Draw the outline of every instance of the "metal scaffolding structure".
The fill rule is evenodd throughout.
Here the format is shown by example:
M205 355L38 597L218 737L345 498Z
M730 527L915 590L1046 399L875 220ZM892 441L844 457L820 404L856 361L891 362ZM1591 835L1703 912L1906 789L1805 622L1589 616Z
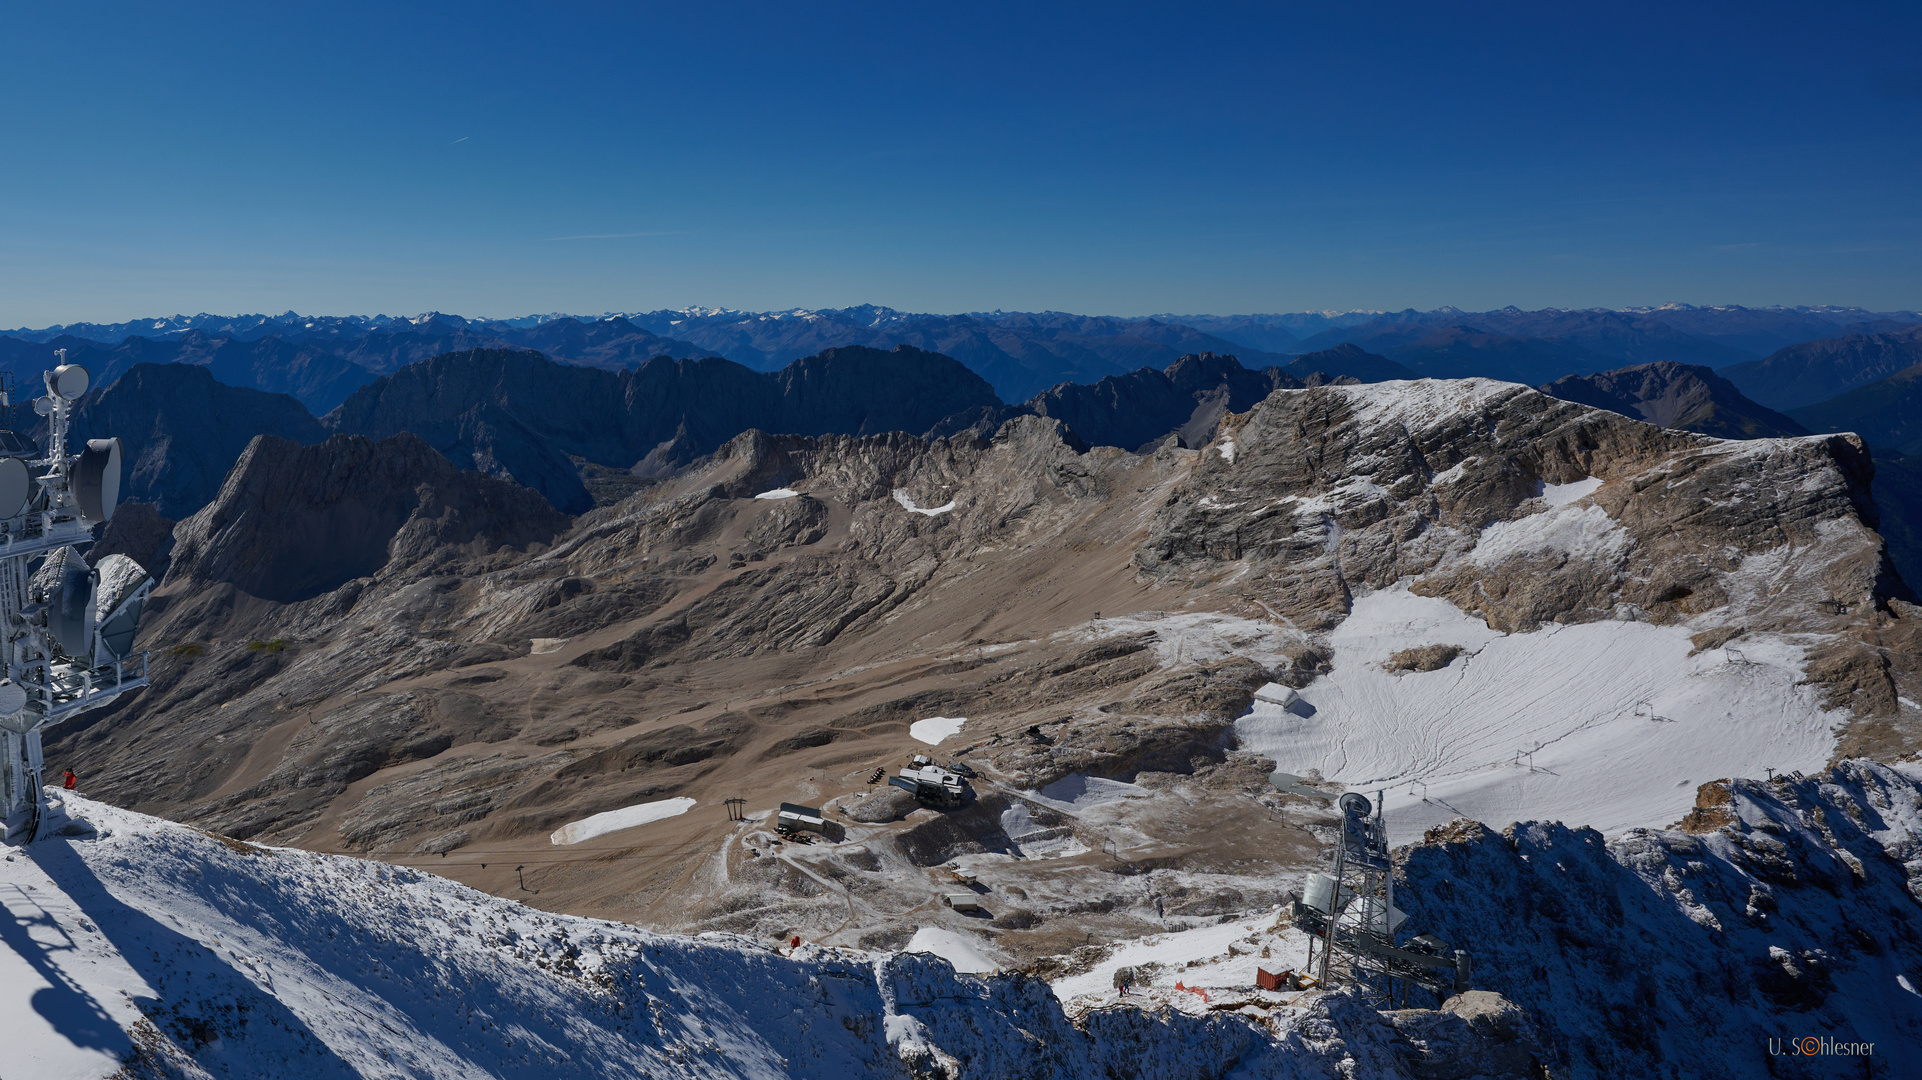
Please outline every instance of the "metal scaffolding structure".
M1310 875L1302 898L1289 909L1292 923L1310 936L1306 968L1322 986L1356 985L1376 1003L1406 1005L1410 989L1420 987L1442 998L1470 989L1470 955L1424 933L1403 944L1397 944L1398 932L1407 917L1394 903L1393 865L1378 790L1375 805L1359 793L1349 792L1340 798L1340 832L1335 845L1333 873Z
M42 376L46 391L32 406L49 423L45 452L15 430L12 385L0 382L0 669L0 795L8 840L31 842L38 833L44 805L42 734L46 728L81 713L107 705L124 693L147 685L147 657L132 647L151 582L146 570L124 555L110 554L90 565L79 549L93 544L95 527L110 519L118 499L122 450L119 439L92 439L74 454L67 448L74 404L86 391L91 377L82 366L65 364L65 350L58 351L62 364Z

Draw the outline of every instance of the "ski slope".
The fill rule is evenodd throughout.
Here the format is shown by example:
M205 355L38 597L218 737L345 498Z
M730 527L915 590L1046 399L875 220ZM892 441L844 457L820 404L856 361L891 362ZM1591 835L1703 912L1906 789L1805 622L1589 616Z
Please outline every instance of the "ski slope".
M1800 685L1803 648L1776 636L1752 636L1692 656L1688 628L1610 621L1505 634L1443 601L1392 588L1357 598L1350 616L1329 635L1334 651L1332 671L1300 691L1302 703L1287 709L1258 700L1235 728L1243 748L1274 760L1283 772L1319 775L1370 795L1385 788L1391 839L1402 844L1459 815L1500 827L1518 820L1557 820L1614 834L1630 828L1670 826L1693 806L1696 786L1717 778L1820 768L1834 749L1833 729L1846 715L1822 710L1815 688ZM1435 672L1389 672L1383 665L1398 650L1435 644L1458 645L1463 655Z

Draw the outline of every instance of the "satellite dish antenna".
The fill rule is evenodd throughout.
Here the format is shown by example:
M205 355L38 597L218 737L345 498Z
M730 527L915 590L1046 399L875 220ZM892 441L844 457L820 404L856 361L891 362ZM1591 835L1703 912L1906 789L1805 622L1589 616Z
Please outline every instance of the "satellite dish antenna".
M1348 792L1341 797L1338 805L1345 814L1355 817L1365 817L1371 812L1372 806L1367 798L1356 792Z
M9 680L0 680L0 716L15 716L24 709L28 701L28 695L24 688Z
M0 461L0 518L10 518L22 512L31 493L31 475L25 462L18 457L2 457Z
M61 364L52 371L49 384L54 393L69 401L76 400L84 394L90 384L90 374L83 366L75 364Z
M109 522L117 504L121 477L122 445L118 438L89 440L76 465L73 476L73 491L83 518L95 522Z
M152 582L146 569L124 554L114 553L103 557L95 568L98 584L95 595L95 622L100 642L114 660L132 656L142 610Z
M58 569L59 578L50 590L49 631L68 657L79 658L90 656L95 621L96 599L95 595L96 573L74 550L68 547L66 557Z
M54 403L52 398L48 396L42 396L34 399L33 407L36 414L42 416L49 416L54 411Z

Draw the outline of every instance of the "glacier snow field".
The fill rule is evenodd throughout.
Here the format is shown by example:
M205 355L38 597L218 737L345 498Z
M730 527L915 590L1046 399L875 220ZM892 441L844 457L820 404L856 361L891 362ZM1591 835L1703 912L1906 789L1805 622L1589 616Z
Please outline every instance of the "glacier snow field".
M1753 635L1693 655L1688 628L1623 621L1551 626L1525 633L1500 633L1448 602L1396 588L1357 597L1351 615L1331 633L1332 670L1300 691L1302 703L1288 708L1259 701L1235 725L1242 748L1273 759L1284 772L1319 775L1370 796L1384 790L1392 842L1405 843L1458 816L1500 827L1518 820L1553 819L1614 835L1634 827L1667 827L1693 808L1697 785L1719 778L1821 768L1836 744L1833 729L1847 714L1823 710L1816 688L1801 685L1804 647L1778 636ZM1391 671L1384 665L1399 650L1437 644L1458 646L1462 655L1435 672Z

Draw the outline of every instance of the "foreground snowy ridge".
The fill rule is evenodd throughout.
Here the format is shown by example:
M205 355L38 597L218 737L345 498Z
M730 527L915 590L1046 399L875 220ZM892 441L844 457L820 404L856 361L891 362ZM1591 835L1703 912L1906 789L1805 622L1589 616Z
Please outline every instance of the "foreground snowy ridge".
M1260 1016L1102 1005L1064 1012L1056 986L1025 975L963 977L939 957L805 948L788 958L738 936L677 937L527 908L409 868L293 850L262 848L68 796L52 820L53 835L0 861L6 949L0 951L0 997L8 1006L7 1077L931 1077L1245 1078L1538 1076L1545 1061L1556 1077L1838 1075L1832 1061L1773 1057L1767 1041L1810 1036L1877 1047L1866 1076L1897 1075L1922 1042L1922 784L1905 769L1851 760L1818 775L1707 784L1685 830L1635 830L1610 842L1593 830L1530 822L1499 833L1458 820L1403 853L1397 900L1423 928L1474 950L1479 990L1438 1011L1375 1012L1348 994L1303 995Z
M945 960L923 954L877 955L803 947L791 958L734 936L668 937L609 922L543 913L413 869L295 850L258 847L67 795L52 824L56 834L0 861L7 949L0 952L0 997L9 1004L8 1077L717 1077L1321 1077L1345 1066L1371 1076L1402 1076L1413 1036L1342 995L1327 996L1265 1026L1241 1017L1107 1007L1071 1023L1048 983L1027 976L959 977ZM1486 1041L1463 1015L1423 1012L1415 1020L1424 1045L1481 1048ZM1506 1028L1493 1041L1515 1044Z

